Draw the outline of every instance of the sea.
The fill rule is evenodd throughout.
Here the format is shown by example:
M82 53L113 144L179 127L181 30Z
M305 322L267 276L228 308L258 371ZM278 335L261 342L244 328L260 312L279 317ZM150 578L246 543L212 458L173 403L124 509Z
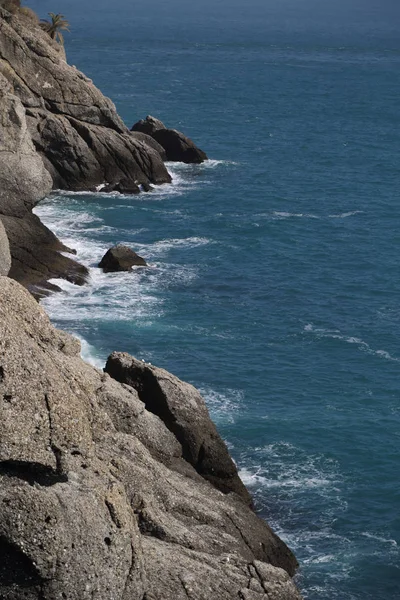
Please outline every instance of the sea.
M174 181L137 196L55 192L34 210L65 243L77 250L77 259L89 267L90 279L83 288L57 280L63 291L42 301L54 324L81 338L83 358L101 368L112 350L124 351L168 370L199 388L248 488L254 496L258 512L293 549L301 566L295 580L307 600L396 600L400 598L400 486L399 482L400 436L400 139L399 116L400 80L400 2L396 0L280 0L129 1L27 0L42 18L50 11L64 14L71 26L64 39L69 63L84 71L114 103L128 127L149 113L192 138L210 157L203 165L167 164ZM106 250L115 243L128 244L150 264L129 273L103 274L97 265Z

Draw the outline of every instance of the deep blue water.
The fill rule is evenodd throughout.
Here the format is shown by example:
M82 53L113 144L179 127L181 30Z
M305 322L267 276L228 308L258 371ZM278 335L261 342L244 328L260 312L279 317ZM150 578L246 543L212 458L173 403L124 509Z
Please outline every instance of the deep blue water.
M159 0L96 2L96 8L75 0L38 0L27 3L44 16L48 11L63 12L71 22L71 33L65 35L69 61L85 72L112 99L128 125L150 113L192 137L213 159L201 166L170 165L175 183L139 197L57 194L36 210L61 238L78 249L78 257L92 268L90 284L85 289L62 283L64 292L44 302L56 324L84 338L84 355L100 365L113 349L124 350L165 368L202 389L213 416L258 503L259 510L295 551L301 566L297 582L309 600L397 600L400 596L399 444L400 440L399 370L400 366L399 191L400 4L393 1L258 0L191 3L175 0L162 5ZM115 242L126 242L149 261L151 268L130 274L103 275L95 266L105 250Z

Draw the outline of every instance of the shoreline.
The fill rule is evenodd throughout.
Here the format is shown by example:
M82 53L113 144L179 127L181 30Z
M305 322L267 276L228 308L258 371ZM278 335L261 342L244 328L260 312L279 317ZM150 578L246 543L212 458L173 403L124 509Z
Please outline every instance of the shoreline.
M13 278L37 295L52 286L48 280L59 276L75 284L84 284L89 273L85 267L61 253L73 253L31 212L56 186L86 192L108 181L110 190L132 193L171 181L160 153L124 126L113 105L83 74L67 64L60 47L22 12L10 13L0 7L0 58L10 65L6 75L0 73L0 90L5 144L0 150L0 217L7 233L12 259L10 277L0 278L0 387L6 402L0 446L0 462L4 499L0 514L2 524L0 554L7 558L0 570L0 595L15 599L23 588L33 600L52 600L60 595L77 600L89 597L152 600L187 598L189 588L192 598L297 600L301 598L292 581L298 562L290 550L252 510L252 501L197 389L166 372L118 351L109 356L104 374L80 359L80 342L51 325L45 312ZM186 137L149 116L143 126L155 129L150 133L176 161L178 145L195 164L208 158ZM24 527L15 529L11 507ZM7 238L0 256L7 265ZM23 64L18 57L21 51L27 58Z

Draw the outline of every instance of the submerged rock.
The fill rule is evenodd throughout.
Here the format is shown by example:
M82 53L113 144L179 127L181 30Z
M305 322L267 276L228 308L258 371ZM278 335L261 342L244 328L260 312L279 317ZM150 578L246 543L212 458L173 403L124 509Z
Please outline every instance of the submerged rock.
M212 426L193 389L164 371L146 366L141 370L133 358L123 354L123 362L132 364L141 377L130 372L131 383L138 382L139 393L132 385L122 384L81 360L79 341L54 328L43 310L23 288L11 279L0 277L0 396L2 400L0 442L0 597L9 600L54 600L62 596L72 600L134 600L205 600L230 600L234 598L252 600L299 600L300 596L289 576L294 574L296 560L287 547L235 492L222 493L204 472L194 467L200 421L207 441ZM217 453L206 453L208 463L220 476L227 459ZM161 392L165 397L164 412L157 407ZM176 434L172 425L174 413L177 417ZM223 444L213 437L212 444Z
M108 250L101 260L99 266L105 272L130 271L133 266L147 266L147 262L130 248L123 245L116 245Z
M167 128L160 120L149 115L145 118L132 125L131 132L141 132L150 136L159 144L161 145L165 152L166 160L188 163L200 163L207 160L207 155L195 145L193 141L177 130Z

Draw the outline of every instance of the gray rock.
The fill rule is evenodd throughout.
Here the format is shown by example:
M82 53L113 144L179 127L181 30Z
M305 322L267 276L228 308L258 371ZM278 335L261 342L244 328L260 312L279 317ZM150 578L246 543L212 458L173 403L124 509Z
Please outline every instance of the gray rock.
M22 217L42 198L50 192L52 185L51 177L46 170L42 160L35 150L27 125L24 108L18 97L11 93L7 82L0 72L0 214ZM1 41L3 37L2 31L0 37Z
M123 245L116 245L109 249L100 261L99 266L105 272L130 271L133 266L148 266L145 260L134 252L131 248Z
M0 275L7 276L10 270L11 264L11 257L8 238L1 219L0 220Z
M80 344L75 338L53 328L43 310L21 286L9 278L0 277L0 405L2 426L0 432L0 597L6 600L53 600L62 597L72 600L188 600L232 600L299 600L300 596L287 573L293 574L297 562L285 545L237 494L220 492L185 460L182 444L161 418L147 409L138 392L83 362L79 356ZM188 405L195 401L189 385ZM170 386L175 379L162 371Z
M161 157L163 161L167 160L166 153L164 149L154 138L147 134L139 131L131 131L130 134L135 140L142 142L157 152Z
M8 276L18 281L32 292L36 297L40 297L55 288L46 281L52 278L63 278L77 285L82 285L87 281L88 273L87 268L60 252L67 252L72 253L71 249L65 246L48 228L43 225L38 217L28 211L23 218L7 216L1 217L9 239L12 258L12 265Z
M188 163L201 163L207 160L207 155L195 145L193 141L182 133L176 130L168 128L159 120L149 115L145 118L132 125L131 132L140 132L152 137L164 150L165 156L164 160Z
M159 416L168 428L175 436L182 445L184 458L195 468L198 473L210 481L219 489L224 492L234 491L250 504L251 498L247 490L239 478L236 466L232 460L226 447L209 416L208 410L202 397L194 387L180 380L166 371L137 360L128 354L115 352L107 360L105 371L118 381L130 385L137 391L147 410Z
M157 131L162 129L166 129L165 125L161 121L150 115L149 115L144 119L140 120L133 125L131 129L132 132L140 132L152 136Z
M76 190L89 189L105 182L112 183L127 178L138 183L163 183L172 181L159 154L148 146L134 139L118 115L113 103L102 95L89 79L75 68L68 65L58 45L35 23L22 20L0 8L1 31L0 42L0 70L11 85L27 112L29 129L38 154L44 159L40 163L43 169L43 163L53 179L54 187Z
M168 161L175 161L187 163L201 163L208 159L206 153L197 147L192 140L176 130L172 129L161 129L154 132L153 137L165 150Z
M9 275L22 283L39 297L43 292L55 288L45 281L53 277L64 277L75 283L84 284L88 270L59 252L68 250L40 221L31 211L40 199L50 193L52 184L51 178L33 144L27 124L25 110L20 100L10 92L10 83L0 74L0 216L7 234L12 259L11 268L7 259L5 261ZM6 268L2 268L1 273L5 274Z

